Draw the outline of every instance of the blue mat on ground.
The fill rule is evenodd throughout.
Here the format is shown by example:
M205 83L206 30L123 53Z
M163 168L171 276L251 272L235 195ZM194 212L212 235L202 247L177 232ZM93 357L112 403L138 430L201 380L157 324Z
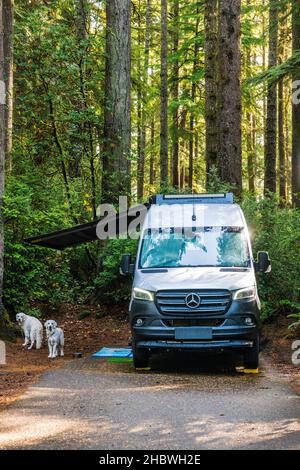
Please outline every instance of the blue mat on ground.
M109 348L103 347L102 349L92 355L92 357L97 358L132 358L132 349L130 348Z

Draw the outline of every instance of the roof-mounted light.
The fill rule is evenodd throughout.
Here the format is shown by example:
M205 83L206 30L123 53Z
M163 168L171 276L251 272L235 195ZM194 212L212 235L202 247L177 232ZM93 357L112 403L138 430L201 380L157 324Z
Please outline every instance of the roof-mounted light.
M207 204L233 204L233 193L214 193L212 194L184 194L162 195L157 195L151 198L150 201L151 204L186 204L193 203L202 204L200 203Z

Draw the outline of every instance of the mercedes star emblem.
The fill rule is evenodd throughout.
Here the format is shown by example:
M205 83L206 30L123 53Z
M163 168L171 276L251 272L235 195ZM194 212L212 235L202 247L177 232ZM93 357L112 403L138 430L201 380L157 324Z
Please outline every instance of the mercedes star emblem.
M185 298L185 302L188 308L194 309L200 306L201 300L200 296L198 294L194 293L189 293Z

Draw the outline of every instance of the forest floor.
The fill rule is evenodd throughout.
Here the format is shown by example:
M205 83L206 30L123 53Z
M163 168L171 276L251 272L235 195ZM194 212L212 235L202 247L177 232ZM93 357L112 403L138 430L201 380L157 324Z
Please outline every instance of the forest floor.
M48 313L42 320L44 322L46 318L53 318L65 331L65 356L54 360L48 359L48 350L45 338L42 350L29 350L22 347L23 338L18 338L15 343L6 342L7 356L7 364L0 367L0 410L15 401L29 385L36 381L45 370L58 368L64 363L73 359L76 352L80 352L87 356L105 346L125 346L129 344L130 334L126 311L116 307L110 307L108 312L105 307L101 309L88 306L77 306L65 304L56 315ZM263 329L264 347L264 356L292 386L300 395L300 366L293 366L291 359L292 353L291 344L296 337L292 338L287 328L289 323L285 317L279 317L275 322L265 325ZM87 310L92 314L79 321L78 315ZM95 313L99 314L99 310L104 316L98 319Z
M272 362L281 375L287 378L291 385L297 392L300 396L300 365L297 366L292 363L292 343L297 340L300 340L300 331L294 332L288 329L288 327L292 321L288 319L284 315L280 315L271 323L263 325L263 341L265 345L264 349L264 353Z
M29 351L22 346L23 340L20 336L15 342L6 342L6 366L0 366L0 411L9 404L15 401L31 383L35 382L45 370L57 368L67 361L74 359L73 354L80 351L84 356L97 351L104 346L121 346L128 345L130 334L126 311L116 307L110 307L108 315L105 308L101 309L88 306L67 305L62 306L57 314L47 314L41 321L51 318L57 321L58 325L64 329L65 337L65 356L53 360L48 358L48 349L44 334L43 348L39 350L34 349ZM83 319L79 320L77 315L88 310L92 314ZM100 312L104 314L102 318L95 317Z

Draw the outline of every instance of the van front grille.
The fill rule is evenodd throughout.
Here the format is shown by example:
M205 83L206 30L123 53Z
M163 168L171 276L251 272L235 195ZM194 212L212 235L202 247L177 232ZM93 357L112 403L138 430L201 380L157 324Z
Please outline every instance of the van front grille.
M201 314L210 315L222 315L226 313L231 303L231 292L228 290L207 290L197 289L195 290L172 290L158 291L156 295L156 300L157 306L161 314L166 315L197 315Z

